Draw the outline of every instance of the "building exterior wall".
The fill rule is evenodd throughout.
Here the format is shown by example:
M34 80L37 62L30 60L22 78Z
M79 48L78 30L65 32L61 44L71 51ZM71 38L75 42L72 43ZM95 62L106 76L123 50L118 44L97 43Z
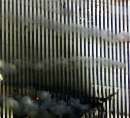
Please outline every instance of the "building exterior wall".
M33 71L29 70L21 72L20 65L18 69L19 75L15 81L19 81L23 80L23 85L27 83L31 86L31 79L29 80L26 78L37 77L41 82L38 82L38 86L42 87L42 81L45 87L51 86L52 88L56 87L58 83L60 89L66 88L71 90L76 89L78 92L79 88L83 93L86 92L90 94L88 95L99 97L104 97L108 96L113 93L117 93L114 97L111 106L109 101L106 105L107 111L107 117L113 116L119 117L120 115L129 117L130 107L129 102L129 98L130 80L129 73L130 34L129 30L130 26L130 2L127 0L123 1L107 0L36 0L2 0L2 44L1 48L2 52L1 59L9 63L15 62L19 62L26 66L26 62L31 63L30 66L33 67L38 68L40 71L45 72L45 75L41 75L40 72L34 72L35 74L33 76ZM13 84L14 79L13 76L9 76L10 80ZM59 80L55 80L55 78L62 78ZM41 80L41 78L45 78L45 81ZM47 62L46 64L43 62Z

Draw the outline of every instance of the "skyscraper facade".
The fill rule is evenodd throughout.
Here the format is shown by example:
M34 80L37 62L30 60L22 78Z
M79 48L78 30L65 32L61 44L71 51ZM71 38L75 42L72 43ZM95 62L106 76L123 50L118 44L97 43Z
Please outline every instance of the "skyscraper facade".
M129 68L130 62L130 30L129 32L130 24L130 4L129 0L122 0L118 1L112 0L1 0L1 4L0 33L1 37L0 44L1 51L0 57L1 61L0 64L1 74L6 78L7 84L5 84L5 92L13 93L13 88L8 90L6 86L13 85L20 88L21 94L26 93L26 90L31 89L39 89L37 90L45 89L51 91L60 92L79 95L88 95L92 97L106 97L114 93L116 95L112 98L112 102L108 101L105 105L107 117L117 117L121 116L125 117L129 117L130 109L129 99L130 79L130 72ZM7 68L3 69L2 64L6 62Z

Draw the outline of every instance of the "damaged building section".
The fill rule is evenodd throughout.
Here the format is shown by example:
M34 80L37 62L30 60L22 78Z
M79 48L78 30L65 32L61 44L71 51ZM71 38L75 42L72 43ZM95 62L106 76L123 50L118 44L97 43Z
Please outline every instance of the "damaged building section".
M130 37L130 0L51 0L1 0L0 3L0 118L69 118L125 118L129 118L130 114Z

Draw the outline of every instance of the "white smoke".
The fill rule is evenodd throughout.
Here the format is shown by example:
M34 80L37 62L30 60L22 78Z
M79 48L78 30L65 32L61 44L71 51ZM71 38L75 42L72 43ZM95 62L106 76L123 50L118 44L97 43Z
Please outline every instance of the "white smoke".
M69 33L73 32L77 33L77 32L81 34L81 35L87 39L88 39L88 37L92 36L96 37L100 37L103 40L113 42L129 42L130 40L130 33L126 32L122 32L117 34L110 32L112 31L96 28L98 27L90 28L76 24L65 24L57 22L58 21L50 20L48 19L43 16L39 16L32 18L31 16L30 18L19 16L15 16L11 13L9 13L4 16L15 19L22 22L28 22L34 24L40 24L44 26L44 27L48 29L52 29L58 32L67 32L65 33L69 32Z
M70 69L79 68L79 66L78 62L84 63L83 64L82 66L88 67L92 66L94 67L99 65L99 63L102 67L102 65L106 67L110 67L114 66L118 68L125 68L126 66L126 64L119 61L114 60L106 58L100 58L88 57L82 56L80 57L72 57L68 59L69 58L61 58L57 60L58 59L53 59L53 58L50 60L43 59L45 60L38 62L32 62L28 60L15 60L10 63L6 63L6 62L0 60L0 72L3 74L12 74L17 72L17 68L25 69L26 68L30 68L36 70L36 71L41 69L47 71L48 71L53 68L58 66L69 67ZM0 79L1 80L3 76L1 74Z
M8 63L2 60L0 60L0 71L1 73L4 72L4 74L11 74L15 72L16 72L16 65L11 63Z

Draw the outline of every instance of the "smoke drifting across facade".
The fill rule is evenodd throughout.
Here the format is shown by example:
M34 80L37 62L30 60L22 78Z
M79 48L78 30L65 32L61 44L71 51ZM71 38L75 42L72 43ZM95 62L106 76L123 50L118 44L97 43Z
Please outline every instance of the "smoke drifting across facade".
M121 116L125 117L130 115L129 95L130 81L129 72L130 34L129 27L130 29L130 1L128 0L123 1L107 0L36 0L1 0L0 25L0 78L4 79L0 83L1 87L0 91L1 95L9 96L17 94L24 95L28 95L32 96L37 94L37 91L44 90L67 94L79 97L82 96L87 96L104 98L114 93L117 93L112 100L104 104L107 117L117 117ZM4 117L6 110L1 110Z

